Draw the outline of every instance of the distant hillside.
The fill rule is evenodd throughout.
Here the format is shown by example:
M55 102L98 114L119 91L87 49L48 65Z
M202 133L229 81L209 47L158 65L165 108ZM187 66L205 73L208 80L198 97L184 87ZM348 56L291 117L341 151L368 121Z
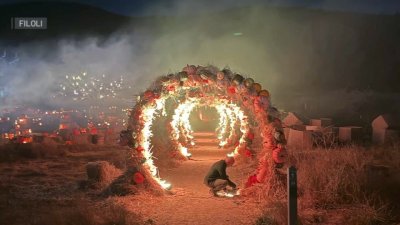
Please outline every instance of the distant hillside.
M71 3L25 3L12 5L0 5L0 43L20 44L33 40L59 39L69 37L80 38L92 35L106 38L123 28L130 24L129 29L144 31L156 38L168 38L178 35L191 42L185 45L189 51L202 51L196 49L196 43L200 43L206 39L210 41L231 37L236 33L242 33L232 43L242 39L244 44L251 43L257 54L265 58L266 65L259 65L260 69L252 73L276 74L275 84L279 84L281 90L287 90L313 93L317 93L322 90L336 89L359 90L375 90L383 92L400 92L400 15L377 15L331 12L298 8L274 8L266 7L231 9L223 12L192 16L181 16L145 17L135 18L118 15L90 6ZM10 30L10 18L19 16L48 16L48 30L42 31ZM231 54L242 54L242 49L219 49L219 53L230 50L227 60L235 59Z
M130 18L108 12L104 10L91 6L73 3L39 2L33 2L31 3L10 4L0 5L0 40L9 42L11 44L29 41L34 41L52 38L64 38L69 36L74 37L93 35L109 35L128 22ZM23 30L11 30L11 17L48 17L48 29L39 31Z

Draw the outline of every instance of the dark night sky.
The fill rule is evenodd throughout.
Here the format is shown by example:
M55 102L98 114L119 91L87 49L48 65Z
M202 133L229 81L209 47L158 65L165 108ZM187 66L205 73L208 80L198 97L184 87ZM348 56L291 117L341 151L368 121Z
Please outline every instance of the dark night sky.
M264 4L276 6L295 6L321 9L339 11L349 11L382 14L392 14L400 11L400 0L248 0L244 1L226 0L204 0L200 1L196 0L151 0L93 0L45 0L43 1L62 2L77 2L97 6L110 11L127 15L155 15L175 13L178 11L182 13L199 12L203 11L218 10L235 7ZM39 0L1 0L0 3L30 2Z

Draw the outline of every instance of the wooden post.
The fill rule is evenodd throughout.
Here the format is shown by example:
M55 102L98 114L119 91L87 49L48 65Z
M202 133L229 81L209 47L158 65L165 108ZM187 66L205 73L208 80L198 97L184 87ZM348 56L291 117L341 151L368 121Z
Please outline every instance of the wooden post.
M288 191L288 225L297 225L297 172L296 167L292 166L288 168L287 185Z

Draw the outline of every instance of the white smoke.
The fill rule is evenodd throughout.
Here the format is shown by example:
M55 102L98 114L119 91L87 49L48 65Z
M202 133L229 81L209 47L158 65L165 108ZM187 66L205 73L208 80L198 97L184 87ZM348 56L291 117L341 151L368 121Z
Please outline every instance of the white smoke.
M7 86L9 86L10 94L17 102L37 104L52 104L48 99L56 88L55 84L69 74L77 74L84 71L90 74L100 76L104 74L117 78L124 76L133 89L130 98L142 91L157 77L167 73L180 71L186 64L202 65L213 64L221 68L228 66L236 72L253 78L272 93L273 103L283 106L289 110L295 110L301 96L313 97L311 90L319 89L323 75L330 79L343 72L348 72L342 67L333 67L329 60L321 62L321 55L331 51L344 56L335 58L337 65L346 63L352 58L358 43L357 33L346 26L338 27L334 30L305 21L299 21L288 11L277 9L267 9L256 7L235 10L233 14L229 12L220 12L228 0L218 4L210 4L203 10L197 1L172 1L169 6L161 5L147 9L144 13L164 11L167 16L154 17L146 25L137 24L128 26L106 39L95 37L78 40L62 39L55 43L39 42L23 45L14 50L19 53L20 60L17 65L7 71ZM348 102L326 92L315 97L334 106L336 101L342 103L342 108L353 109L354 99ZM358 93L356 98L363 102L370 94L363 95ZM200 8L197 14L191 14L191 9ZM311 25L316 26L319 33L312 33L315 29ZM248 6L245 4L233 5L233 7ZM175 12L172 16L169 12Z

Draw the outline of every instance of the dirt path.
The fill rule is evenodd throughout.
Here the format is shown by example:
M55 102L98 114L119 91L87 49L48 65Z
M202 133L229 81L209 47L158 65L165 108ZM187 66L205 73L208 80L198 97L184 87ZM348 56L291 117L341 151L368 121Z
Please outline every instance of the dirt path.
M146 219L150 219L157 224L174 225L192 224L205 225L214 224L218 225L247 224L254 224L259 212L259 207L256 202L239 196L234 198L217 198L210 195L209 190L203 183L203 178L212 164L217 161L224 158L230 149L218 149L218 143L212 133L196 133L195 138L197 147L190 151L193 155L191 160L185 162L177 168L173 168L169 170L160 172L162 177L173 184L172 195L160 197L142 196L138 196L135 202L131 203L134 208L139 209ZM230 178L240 186L239 180L243 180L238 178L244 176L234 167L226 169Z

